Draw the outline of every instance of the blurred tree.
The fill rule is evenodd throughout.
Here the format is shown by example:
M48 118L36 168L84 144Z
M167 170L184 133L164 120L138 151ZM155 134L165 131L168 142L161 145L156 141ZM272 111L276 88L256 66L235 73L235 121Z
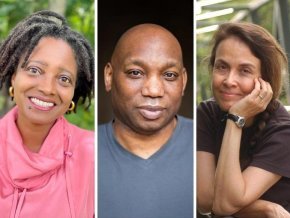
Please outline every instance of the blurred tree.
M212 95L211 90L210 75L209 71L207 67L208 62L204 60L210 55L212 43L211 45L211 39L214 32L206 32L204 33L196 34L197 46L196 65L197 72L196 97L197 105L203 100L210 98ZM260 7L255 11L255 18L259 25L265 28L271 33L273 29L273 5L275 0L268 1L268 2ZM216 17L205 20L197 21L197 26L200 27L204 25L208 25L219 24L225 22L230 21L236 13ZM256 2L253 0L242 0L240 1L227 1L225 4L219 4L224 6L218 9L224 9L234 7L238 8L247 3ZM285 92L283 92L279 99L285 104L288 104L285 94ZM253 22L253 18L249 12L248 15L242 21ZM290 86L287 82L286 86ZM290 0L288 0L288 1L290 5ZM209 12L209 10L203 12Z
M15 0L0 0L0 43L8 35L10 30L21 20L32 13L39 10L49 9L64 15L67 19L72 28L81 33L89 40L92 47L94 48L94 0L21 0L23 1ZM83 128L90 129L94 129L94 100L89 110L85 110L83 106L78 106L77 114L66 115L67 119L71 122ZM4 115L13 105L7 93L6 87L3 87L0 91L0 117Z

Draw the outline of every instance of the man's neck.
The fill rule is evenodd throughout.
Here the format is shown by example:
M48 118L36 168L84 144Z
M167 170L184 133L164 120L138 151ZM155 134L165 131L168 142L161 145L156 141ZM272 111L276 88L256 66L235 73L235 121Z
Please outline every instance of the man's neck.
M113 125L114 129L115 136L117 140L125 149L134 154L144 159L147 159L159 150L169 139L172 135L175 128L177 121L175 117L170 123L160 130L154 133L148 135L139 133L133 130L127 126L116 120Z

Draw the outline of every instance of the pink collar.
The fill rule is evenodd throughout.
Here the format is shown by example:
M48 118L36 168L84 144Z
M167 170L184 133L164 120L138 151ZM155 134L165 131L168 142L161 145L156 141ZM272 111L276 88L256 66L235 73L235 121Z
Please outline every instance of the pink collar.
M59 118L55 124L51 129L50 132L45 140L39 153L34 153L27 150L23 144L22 139L15 122L17 118L18 109L15 106L1 121L6 128L1 127L1 130L6 131L6 137L4 146L2 146L2 152L6 153L5 157L7 158L7 171L10 178L11 182L15 188L32 190L43 186L48 182L49 178L64 162L64 145L67 146L68 142L66 141L67 129L65 125L66 121L63 117Z

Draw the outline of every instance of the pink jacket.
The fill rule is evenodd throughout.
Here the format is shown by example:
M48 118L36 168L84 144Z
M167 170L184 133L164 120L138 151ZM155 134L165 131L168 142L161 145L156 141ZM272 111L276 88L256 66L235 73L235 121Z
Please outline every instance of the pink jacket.
M17 116L17 107L15 107L0 120L0 213L1 218L28 218L32 217L49 218L65 218L69 217L76 218L92 218L94 213L94 136L93 132L81 129L67 122L63 117L59 118L55 124L51 129L43 144L39 153L30 152L23 144L21 136L15 123Z

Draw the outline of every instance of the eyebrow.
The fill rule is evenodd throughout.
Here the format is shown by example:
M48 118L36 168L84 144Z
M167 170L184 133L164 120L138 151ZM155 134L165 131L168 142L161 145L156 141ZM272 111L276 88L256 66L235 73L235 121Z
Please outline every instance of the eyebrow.
M27 64L32 63L38 63L39 64L47 67L48 65L48 64L42 61L34 60L29 60L28 59ZM71 72L71 71L61 67L58 68L60 69L67 72L73 76L75 75Z
M132 64L144 67L146 64L147 63L139 59L134 59L132 58L127 61L125 61L125 65L126 65ZM181 67L182 65L180 62L175 60L170 59L166 62L165 67L165 68L169 68L179 66Z
M249 67L255 69L256 69L256 66L253 64L249 62L244 62L246 63L242 63L238 65L244 67ZM229 65L228 62L224 61L226 60L221 59L217 59L214 63L215 66L215 63L222 63L228 65Z

